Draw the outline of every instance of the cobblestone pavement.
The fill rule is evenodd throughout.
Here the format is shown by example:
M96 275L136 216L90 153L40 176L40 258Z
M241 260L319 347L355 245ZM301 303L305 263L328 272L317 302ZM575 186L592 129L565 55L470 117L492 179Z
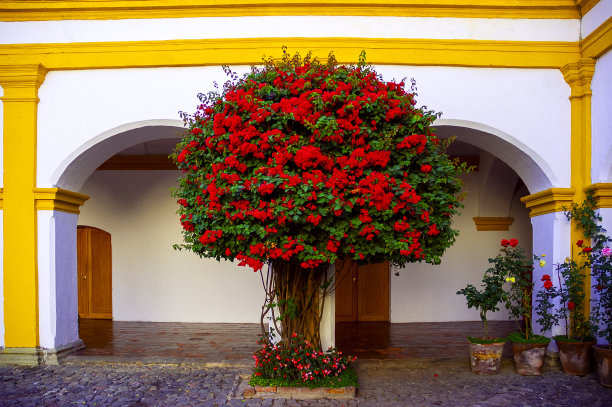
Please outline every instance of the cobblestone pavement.
M612 390L599 385L595 374L581 378L552 370L539 377L524 377L515 373L510 365L506 365L497 376L479 376L471 373L463 363L442 363L423 368L415 368L396 363L363 363L357 365L360 384L357 398L353 400L313 400L309 401L260 399L243 400L238 390L243 379L249 372L249 368L237 366L215 367L169 364L74 364L30 368L0 366L0 406L174 406L376 406L471 406L475 407L514 406L569 406L612 407Z

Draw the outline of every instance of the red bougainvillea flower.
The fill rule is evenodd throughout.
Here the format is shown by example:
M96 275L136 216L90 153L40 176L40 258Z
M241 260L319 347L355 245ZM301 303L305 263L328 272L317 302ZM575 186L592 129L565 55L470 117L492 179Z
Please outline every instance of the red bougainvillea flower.
M501 244L503 247L507 247L510 243L509 240L505 239L504 238L501 242Z
M588 253L592 252L592 248L590 247L584 247L582 250L583 253Z
M324 267L342 258L350 258L360 263L375 263L387 260L400 267L415 260L438 264L444 252L455 240L457 232L452 226L452 216L458 213L461 182L457 176L462 171L444 153L449 142L439 140L431 126L439 114L417 106L413 90L403 82L386 81L363 61L355 66L338 66L331 55L325 63L315 59L286 56L280 60L270 59L241 78L230 72L231 80L219 91L200 94L201 104L194 114L181 114L187 127L172 159L183 173L173 194L179 201L178 211L183 227L184 247L204 257L237 260L239 265L259 270L267 263L288 262L309 270ZM431 182L432 173L443 182Z
M509 241L509 245L512 247L516 247L518 244L518 240L516 239L510 239Z
M576 305L572 302L568 302L567 305L567 309L571 311L574 310L575 306Z
M576 244L578 247L582 247L582 246L584 242L583 240L578 240L576 243Z

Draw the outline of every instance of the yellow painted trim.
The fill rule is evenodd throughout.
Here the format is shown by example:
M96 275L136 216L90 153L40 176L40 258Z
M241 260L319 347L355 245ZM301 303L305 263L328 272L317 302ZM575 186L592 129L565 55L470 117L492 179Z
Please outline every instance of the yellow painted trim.
M589 35L583 39L581 43L583 56L589 58L598 58L600 57L612 48L612 17L610 17Z
M579 19L581 15L581 9L574 0L377 0L185 0L176 1L162 0L96 0L74 1L48 0L42 1L3 0L0 4L0 21L30 21L75 19L84 20L201 17L282 16L300 15L301 16L320 15L424 17L489 18Z
M560 212L564 211L564 207L569 207L573 201L575 190L574 188L551 188L546 190L530 195L521 198L521 200L530 211L529 216L532 217L549 213Z
M37 210L53 210L76 214L80 213L79 209L90 196L59 188L34 188L34 196Z
M4 119L3 128L4 179L3 192L3 217L4 255L3 262L5 347L35 347L39 345L38 308L37 231L36 213L33 189L36 183L36 153L38 90L45 77L47 70L40 63L20 66L0 67L0 84L3 88L4 94L2 98Z
M582 16L586 15L600 0L576 0L576 3L580 10Z
M477 231L508 231L510 226L513 222L515 218L509 217L474 217L473 219L475 223Z
M596 202L596 208L612 208L612 183L595 183L597 184L592 184L586 187L586 191L587 190L593 191Z
M0 67L5 66L29 64L41 64L52 70L152 67L204 66L209 65L251 65L261 63L263 56L282 57L282 46L287 46L291 53L298 51L303 54L313 50L314 55L325 58L332 50L340 63L356 62L361 51L365 49L368 62L374 64L386 64L436 66L539 68L557 69L580 59L579 42L481 41L475 40L396 39L376 38L265 38L113 42L54 44L18 44L0 45Z
M3 208L3 190L4 189L0 188L0 210L4 209Z

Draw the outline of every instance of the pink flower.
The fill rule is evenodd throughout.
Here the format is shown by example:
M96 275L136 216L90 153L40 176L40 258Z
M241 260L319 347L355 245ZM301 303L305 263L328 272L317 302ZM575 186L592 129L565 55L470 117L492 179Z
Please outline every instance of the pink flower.
M601 254L606 257L610 257L612 254L612 248L607 247L602 249Z

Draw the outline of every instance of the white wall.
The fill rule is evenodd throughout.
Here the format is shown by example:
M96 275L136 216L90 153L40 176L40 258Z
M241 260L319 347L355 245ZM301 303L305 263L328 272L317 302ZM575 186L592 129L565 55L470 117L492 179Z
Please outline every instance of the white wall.
M591 86L593 92L592 97L592 162L591 175L593 183L602 182L612 182L612 73L612 51L609 51L597 60Z
M111 129L129 123L154 119L177 119L177 110L193 111L197 105L196 94L210 90L214 81L223 82L225 77L220 67L202 67L198 68L163 68L50 72L40 90L38 145L38 187L52 187L59 177L56 172L77 151L90 140ZM379 66L379 71L387 78L414 77L417 81L419 95L418 102L443 113L443 119L458 119L487 125L509 135L511 143L521 143L534 152L536 161L551 168L550 178L553 186L567 187L570 182L569 166L563 164L570 159L570 121L569 88L558 70L503 69L435 67ZM240 67L239 71L243 72L248 68Z
M473 308L468 310L464 296L455 293L469 283L479 287L483 273L490 265L488 259L496 256L499 252L501 239L517 238L521 246L530 252L532 242L530 222L527 211L517 195L513 200L510 212L500 213L495 216L512 216L515 220L508 231L477 231L472 217L478 216L478 197L481 193L483 173L474 172L464 176L467 196L463 203L466 207L461 210L461 216L454 218L455 226L460 230L460 234L453 246L447 250L441 264L436 266L423 263L416 263L399 270L400 276L391 275L391 323L428 321L433 322L480 320L478 311ZM502 310L488 315L488 320L507 320L507 314L502 305ZM514 183L508 183L507 188L514 188ZM505 183L502 178L499 183Z
M581 27L581 37L584 38L590 34L609 18L612 16L612 0L601 0L582 18Z
M259 274L231 263L200 258L191 252L173 250L172 245L182 242L175 200L169 196L169 188L175 186L180 173L173 171L96 171L80 191L91 197L82 208L78 224L98 227L110 233L112 241L113 291L113 320L200 322L258 322L264 295Z
M462 39L530 41L577 41L580 33L580 21L576 19L500 19L466 18L328 16L260 16L256 17L233 17L106 20L97 21L87 20L74 20L23 22L0 22L0 43L61 43L78 42L168 40L177 39L288 37L345 37L349 32L351 37Z

